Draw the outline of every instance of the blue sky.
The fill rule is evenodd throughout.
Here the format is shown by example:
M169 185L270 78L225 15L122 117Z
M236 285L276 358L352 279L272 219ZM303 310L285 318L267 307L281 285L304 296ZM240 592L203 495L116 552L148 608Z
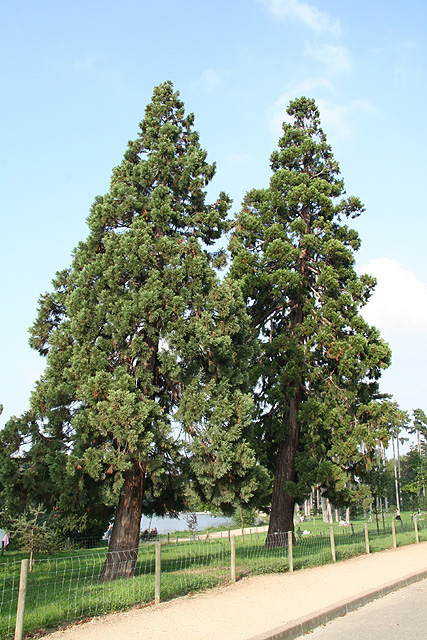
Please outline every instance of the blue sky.
M87 235L86 218L95 195L107 192L112 168L120 162L128 140L134 139L155 85L171 79L185 103L187 112L195 112L195 124L209 160L217 162L217 174L208 191L213 198L220 189L232 196L236 213L246 190L269 184L269 155L276 146L288 101L304 94L317 100L324 128L341 168L348 194L360 196L367 210L356 223L363 242L357 257L358 270L373 273L378 279L377 291L365 311L366 318L378 327L393 349L393 364L383 377L382 387L408 412L417 407L427 409L427 263L424 250L426 230L425 174L427 74L427 4L423 1L367 1L349 2L310 0L191 0L154 2L131 0L116 2L3 0L0 12L1 93L0 158L2 233L0 283L2 310L0 318L0 402L5 404L0 426L11 416L27 410L30 392L43 369L43 360L28 347L28 329L35 318L38 296L49 289L54 272L68 266L73 247Z

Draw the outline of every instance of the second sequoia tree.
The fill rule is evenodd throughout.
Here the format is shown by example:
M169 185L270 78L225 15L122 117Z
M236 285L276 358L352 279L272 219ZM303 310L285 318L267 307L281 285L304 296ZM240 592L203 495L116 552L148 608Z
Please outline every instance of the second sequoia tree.
M390 363L390 351L375 329L368 326L359 313L376 285L372 277L356 275L354 253L360 245L358 234L345 223L364 211L360 201L353 197L346 198L338 166L320 124L319 112L313 100L302 98L291 102L288 113L292 122L284 123L278 150L271 155L272 175L269 188L248 192L234 227L230 248L233 257L232 276L239 281L252 319L253 330L262 352L252 369L258 410L257 423L257 445L260 458L271 470L274 480L269 529L270 534L292 531L295 501L305 498L311 487L320 485L334 498L344 497L347 483L362 454L361 444L370 445L384 433L368 420L378 391L377 383L382 369Z

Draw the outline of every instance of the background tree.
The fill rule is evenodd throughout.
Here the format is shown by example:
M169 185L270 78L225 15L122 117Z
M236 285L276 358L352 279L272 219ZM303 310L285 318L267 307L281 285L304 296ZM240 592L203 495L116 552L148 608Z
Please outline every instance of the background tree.
M401 483L401 465L400 448L399 444L403 444L407 439L401 435L402 431L407 429L409 418L407 413L401 410L396 402L388 402L388 419L389 427L392 438L393 467L395 483L396 509L399 515L402 508Z
M245 307L234 282L219 282L213 267L223 259L207 250L222 233L230 200L222 193L213 205L205 204L205 188L214 174L215 166L206 162L206 152L201 149L192 114L186 116L179 96L168 81L155 89L136 140L129 143L122 163L113 170L109 193L95 199L88 219L89 235L76 249L70 269L57 275L53 293L41 297L37 319L31 331L31 345L47 358L46 371L33 397L31 424L36 423L39 436L49 441L69 477L93 481L103 504L117 506L107 559L101 578L105 580L132 574L135 568L142 508L162 513L178 509L183 467L182 445L175 430L178 401L187 398L184 421L190 440L199 438L199 430L190 426L208 415L219 425L232 431L228 445L212 445L224 457L232 454L231 445L247 423L248 402L244 393L245 381L232 364L247 351ZM229 473L227 465L222 466L218 476ZM221 417L219 394L225 400ZM191 406L197 415L191 420ZM209 441L214 432L205 432ZM195 410L200 403L204 411Z
M385 510L383 501L387 495L387 473L379 446L376 450L367 455L365 472L363 476L364 481L369 487L371 492L373 509L375 514L377 531L379 534L379 516L381 516L383 528L385 531Z
M269 533L292 530L294 506L314 485L332 489L337 473L333 469L350 469L361 456L361 442L375 441L384 434L376 433L368 419L381 371L390 363L390 351L375 328L369 327L360 314L361 307L367 302L376 281L368 275L357 276L354 267L354 253L360 245L358 234L342 221L360 215L364 208L356 197L343 198L344 190L338 167L320 124L319 113L314 101L302 98L291 102L288 111L293 123L284 123L278 150L271 155L272 175L269 188L248 192L235 223L230 245L233 260L231 274L240 284L252 318L253 331L260 341L261 355L252 368L258 412L257 442L261 461L270 467L274 475Z
M374 499L372 495L370 487L366 483L359 482L356 486L356 490L354 500L355 505L360 508L363 512L363 518L366 520L368 517L368 511L372 506Z
M425 511L427 507L426 489L427 483L427 418L425 412L418 408L413 411L413 425L408 429L410 433L415 433L417 440L416 445L411 448L407 455L401 459L401 481L403 496L409 496L410 506L417 510Z
M19 516L11 519L11 530L14 543L18 549L30 550L30 570L33 568L35 557L40 553L51 553L59 550L61 542L58 532L51 518L50 519L39 504L38 507L29 509Z
M413 411L413 425L409 429L409 433L416 433L417 443L417 450L420 455L427 456L427 417L425 413L422 409L418 408Z
M61 407L55 402L64 401L55 384L59 379L41 379L30 400L32 409L18 418L11 418L0 433L0 482L2 486L2 497L8 512L15 515L37 508L42 503L45 514L50 515L58 533L76 540L101 539L114 512L114 506L108 503L104 488L85 472L80 464L69 464L69 455L73 445L73 433L69 421L60 419L66 409L65 405ZM46 393L52 408L48 408L45 399Z

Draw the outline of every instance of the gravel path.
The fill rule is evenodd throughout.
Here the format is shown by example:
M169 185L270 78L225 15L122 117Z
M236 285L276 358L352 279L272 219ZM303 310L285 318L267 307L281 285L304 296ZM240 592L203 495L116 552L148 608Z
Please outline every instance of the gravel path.
M50 640L230 640L248 640L346 599L420 571L427 570L427 542L355 558L335 564L290 573L259 576L244 579L233 585L215 589L189 597L184 597L159 605L101 617L46 636Z

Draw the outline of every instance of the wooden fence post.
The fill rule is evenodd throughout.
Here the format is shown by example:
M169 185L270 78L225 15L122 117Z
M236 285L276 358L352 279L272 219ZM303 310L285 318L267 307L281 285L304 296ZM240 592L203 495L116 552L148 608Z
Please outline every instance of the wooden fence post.
M161 546L160 542L156 542L155 547L155 603L157 606L160 602L161 588Z
M336 557L335 544L333 527L330 527L330 537L331 547L331 551L333 562L336 562Z
M369 535L368 530L368 526L366 522L364 525L365 535L366 554L370 554Z
M235 536L231 536L231 579L232 583L236 583L236 553L235 540Z
M414 519L415 534L416 542L417 543L419 543L419 535L417 519Z
M293 532L289 530L288 535L288 551L289 565L289 569L290 573L293 573Z
M394 549L398 549L397 548L396 531L395 522L396 521L392 520L392 527L393 545Z
M18 598L16 619L15 630L15 640L22 640L23 635L24 619L25 604L27 587L28 582L29 562L28 558L21 561L21 566L19 588Z

